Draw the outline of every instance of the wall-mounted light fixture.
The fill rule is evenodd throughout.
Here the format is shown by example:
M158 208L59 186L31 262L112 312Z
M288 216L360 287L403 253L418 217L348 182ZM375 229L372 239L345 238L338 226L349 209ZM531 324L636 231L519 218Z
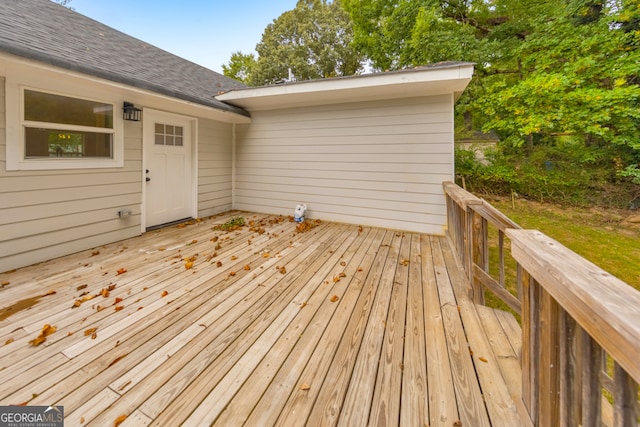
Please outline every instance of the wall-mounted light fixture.
M140 121L141 119L141 109L135 107L132 103L128 102L124 102L123 107L123 119L129 121Z

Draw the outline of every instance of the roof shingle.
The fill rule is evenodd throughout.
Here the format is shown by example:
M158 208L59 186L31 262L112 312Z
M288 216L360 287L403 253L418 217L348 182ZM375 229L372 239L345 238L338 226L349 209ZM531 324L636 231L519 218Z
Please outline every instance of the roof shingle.
M184 100L211 107L248 116L246 111L215 99L215 95L221 92L246 87L242 83L172 54L114 29L76 12L47 0L0 0L0 51L35 60L52 65Z

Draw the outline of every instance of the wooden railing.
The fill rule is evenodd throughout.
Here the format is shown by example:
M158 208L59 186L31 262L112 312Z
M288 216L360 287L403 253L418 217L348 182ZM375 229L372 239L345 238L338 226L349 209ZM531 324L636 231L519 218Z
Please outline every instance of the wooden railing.
M639 417L638 384L640 380L640 292L623 282L536 230L523 230L485 201L474 196L452 183L445 183L444 188L447 200L449 235L469 279L471 293L476 303L484 304L484 291L491 291L517 313L521 314L522 332L521 364L522 368L522 399L533 424L539 426L638 426ZM516 291L509 292L505 283L505 260L507 256L505 237L510 240L511 256L517 264L516 284L510 287ZM488 231L492 226L498 230L498 273L489 272L489 251L490 241Z

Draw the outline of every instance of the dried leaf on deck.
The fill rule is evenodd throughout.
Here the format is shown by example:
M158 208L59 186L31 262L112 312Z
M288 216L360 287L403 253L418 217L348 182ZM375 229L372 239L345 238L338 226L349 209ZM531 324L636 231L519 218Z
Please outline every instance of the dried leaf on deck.
M85 329L84 334L85 336L89 336L95 333L97 329L98 328L90 328L86 330Z
M185 269L188 270L192 268L194 264L194 262L193 261L189 261L185 263Z
M409 264L409 260L405 259L404 259L399 263L404 266L408 266Z
M96 256L100 254L100 251L98 250L94 251L93 251L91 255L91 257Z
M114 427L117 427L126 420L127 416L128 415L123 414L116 418L114 422Z
M310 389L310 385L306 384L308 383L304 383L300 385L300 390L305 391L306 391Z
M46 341L46 337L56 332L56 327L48 324L45 324L42 329L40 335L33 340L29 341L30 345L37 346Z
M123 301L123 299L119 297L116 297L114 301L114 305L116 305Z
M223 265L221 261L218 261L216 264L217 267L222 267L222 265Z
M284 266L280 268L279 269L280 273L282 274L286 274L287 271L285 267Z
M128 270L124 268L120 268L119 270L118 268L116 275L120 275L126 273L127 271Z
M163 297L163 298L167 296L168 294L168 293L166 290L162 292L161 297Z
M483 357L479 357L479 360L485 363L488 363L488 360L487 359Z
M244 270L247 271L251 270L251 268L248 264L244 266Z
M231 256L231 258L230 258L232 261L237 259L237 256L233 255L235 256Z
M330 300L331 302L335 302L339 300L339 297L337 295L333 295Z
M2 287L4 287L10 284L10 282L8 281L3 281L1 284Z
M104 288L100 291L100 295L104 297L105 298L109 297L110 293L110 291L108 289Z
M79 291L84 289L88 287L88 285L87 284L84 284L79 286L75 289L77 289Z
M8 345L12 343L13 341L14 343L14 338L10 338L6 340L4 345Z
M125 307L122 305L117 305L116 307L115 305L114 311L116 312L120 311Z

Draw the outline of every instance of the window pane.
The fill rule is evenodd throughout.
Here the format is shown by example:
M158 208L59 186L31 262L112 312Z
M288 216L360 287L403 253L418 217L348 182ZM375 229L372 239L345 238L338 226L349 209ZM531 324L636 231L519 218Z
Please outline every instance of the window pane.
M183 137L181 136L175 136L175 145L178 146L183 146Z
M174 133L174 126L168 125L166 125L166 134L169 135L173 135Z
M156 134L155 137L155 145L164 145L164 135L160 134L161 135Z
M164 134L164 125L159 123L156 123L155 126L155 133L158 134Z
M174 145L174 136L172 135L166 135L165 138L165 145Z
M26 140L25 145L25 158L43 158L47 157L62 158L113 158L113 135L101 133L74 131L65 131L36 128L26 128L25 131Z
M175 135L179 135L182 136L183 134L183 127L179 126L176 126L175 129Z
M24 90L25 104L25 120L95 127L113 129L113 105L69 97L38 92L29 90Z

